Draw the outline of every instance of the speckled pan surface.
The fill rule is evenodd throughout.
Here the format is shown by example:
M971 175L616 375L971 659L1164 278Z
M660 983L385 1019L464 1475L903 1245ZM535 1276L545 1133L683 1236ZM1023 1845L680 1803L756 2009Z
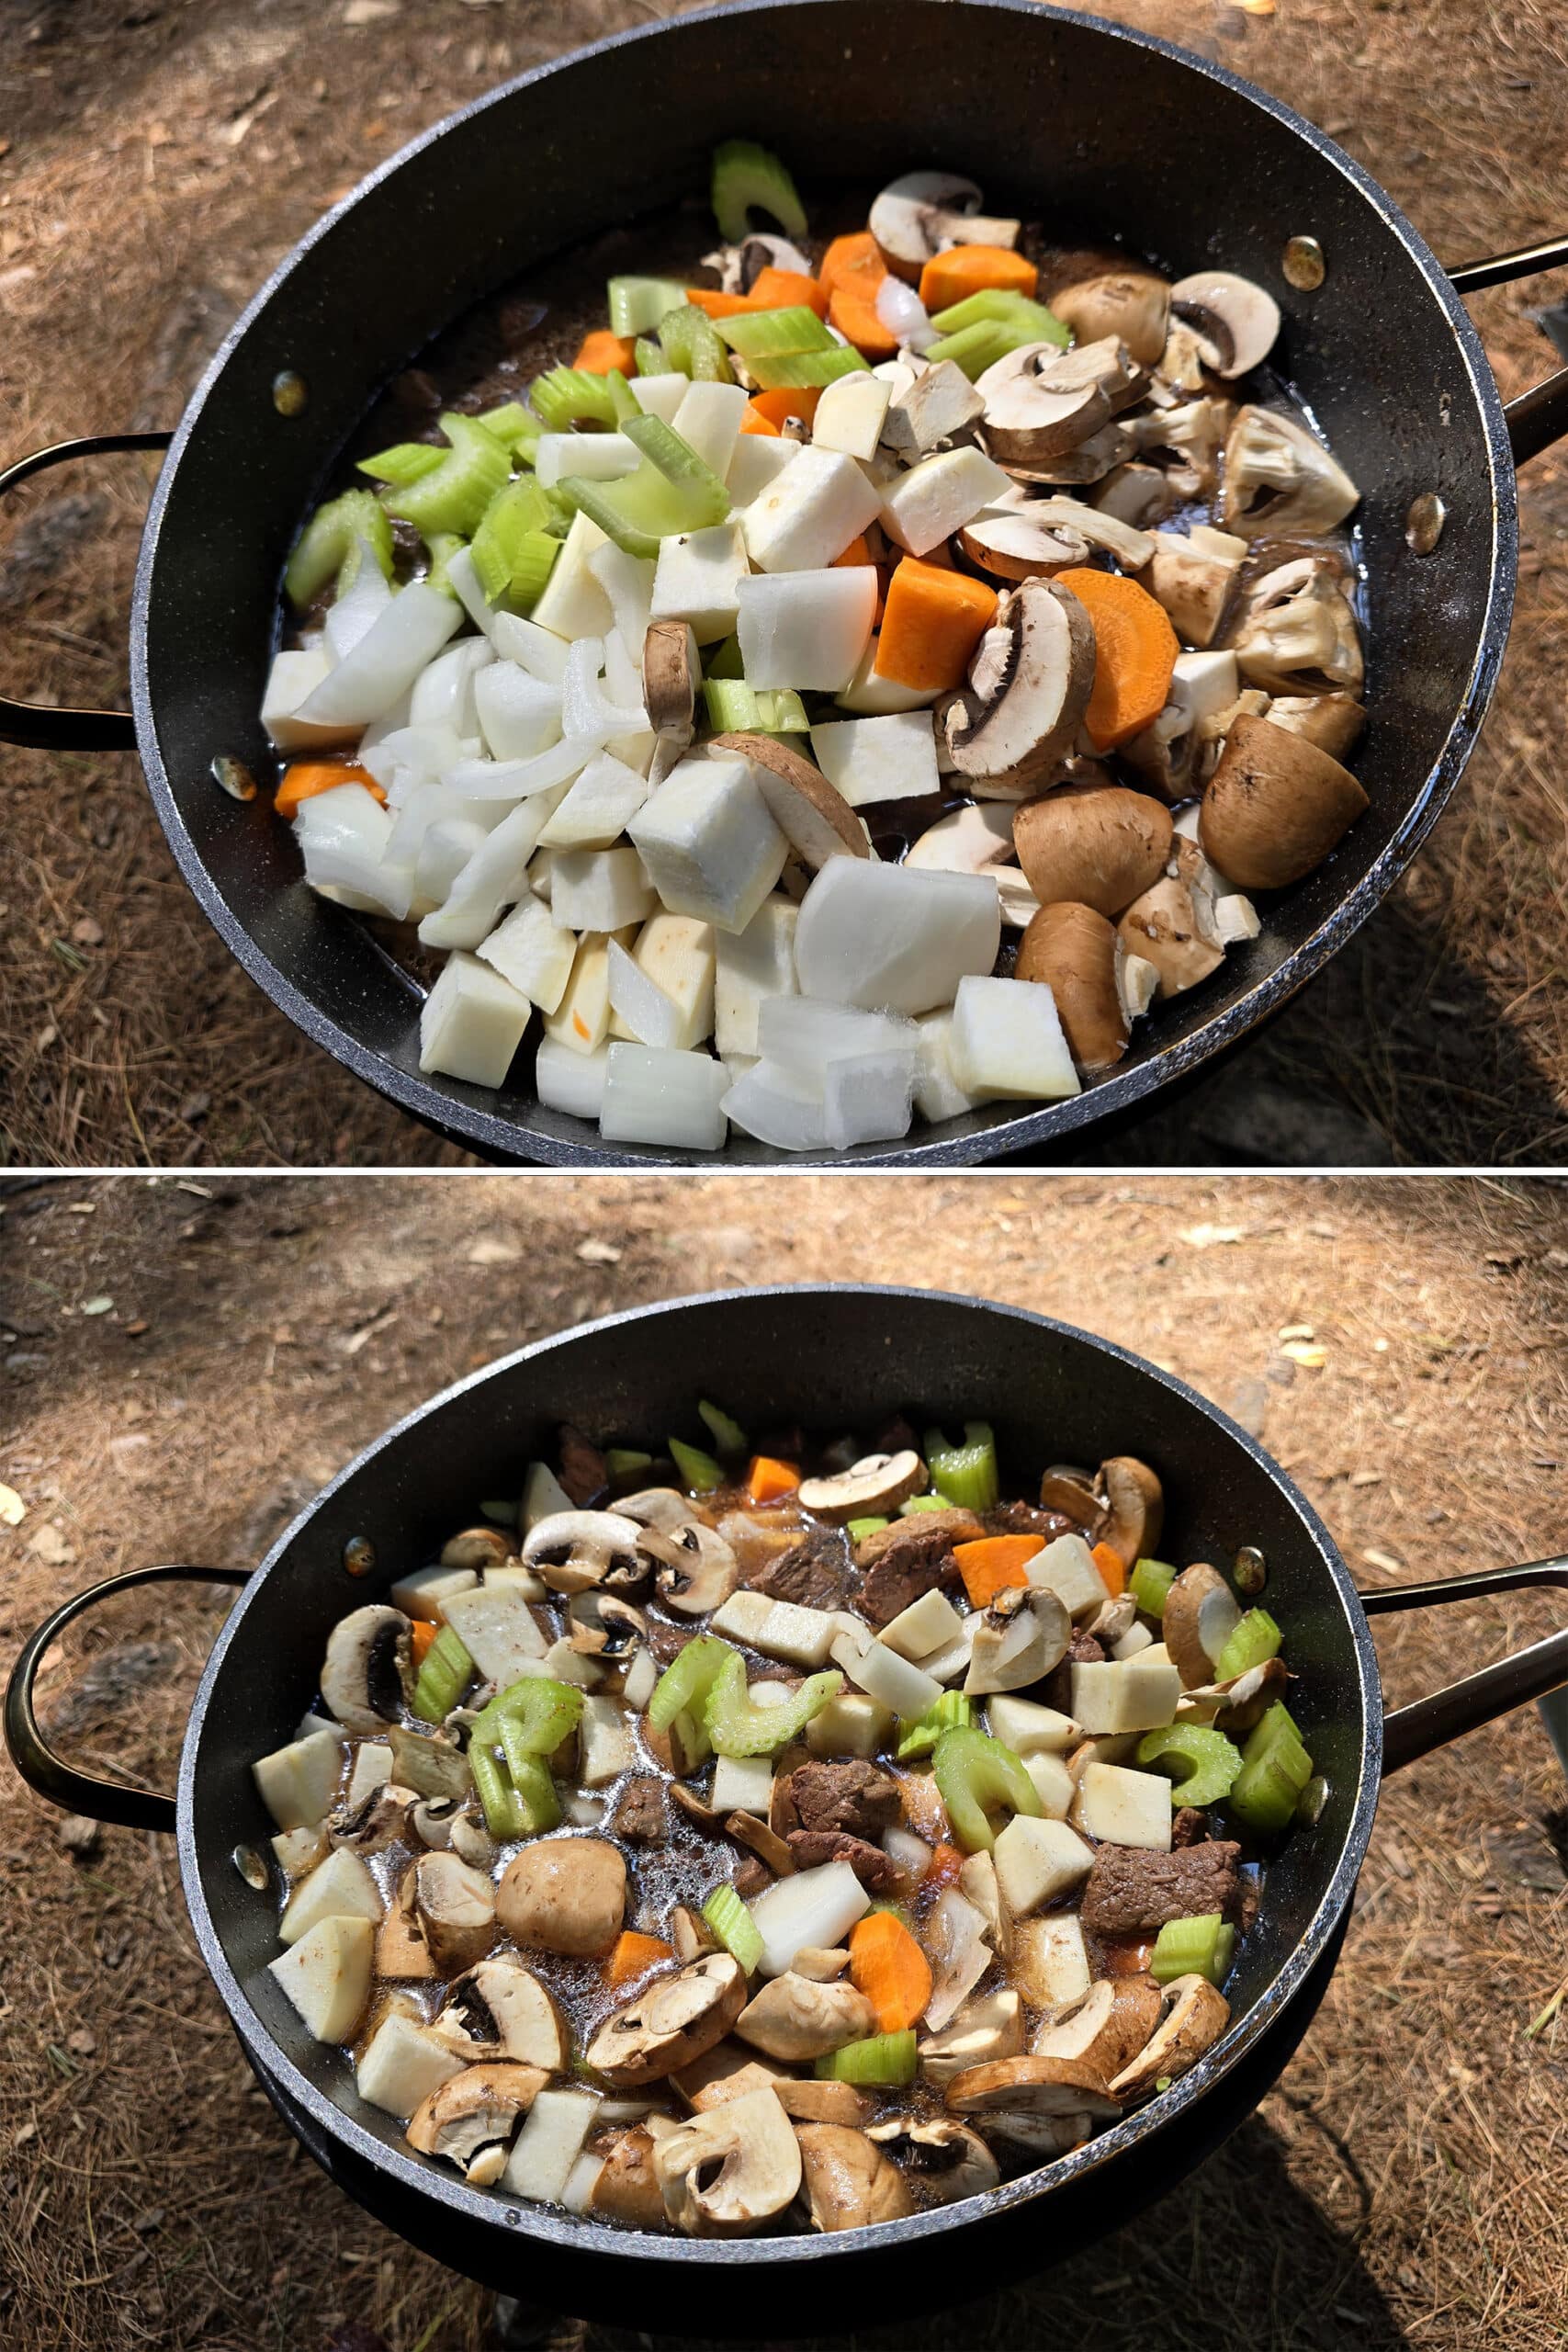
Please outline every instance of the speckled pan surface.
M187 411L159 481L139 568L131 633L138 742L162 822L198 900L251 976L317 1043L411 1113L490 1157L566 1164L655 1165L706 1157L604 1148L590 1126L540 1108L522 1084L495 1094L418 1071L416 996L362 927L303 888L294 844L263 803L235 804L211 780L213 754L263 757L256 711L277 623L276 587L292 536L375 390L446 322L542 255L703 187L711 145L738 130L761 132L785 153L805 187L832 183L851 153L857 180L928 161L981 173L994 205L1086 220L1179 273L1217 258L1269 286L1283 311L1282 370L1364 492L1364 553L1371 574L1369 730L1357 763L1372 808L1323 868L1266 911L1264 934L1161 1015L1121 1067L1067 1103L993 1108L840 1158L863 1165L960 1165L1062 1142L1195 1069L1281 1004L1372 911L1414 854L1463 768L1494 685L1508 626L1517 548L1514 477L1501 406L1479 339L1433 256L1385 195L1332 141L1263 92L1147 36L1023 0L761 0L624 34L488 95L394 157L310 233L233 329ZM1314 294L1291 288L1280 266L1286 240L1307 232L1324 246L1328 275ZM1403 537L1412 499L1439 492L1450 518L1435 553L1416 557ZM303 374L310 395L302 415L278 416L270 388L286 368ZM782 1155L734 1136L725 1164L776 1165Z
M179 1850L186 1896L205 1957L247 2051L318 2162L383 2218L471 2276L505 2285L524 2262L540 2297L570 2311L669 2329L784 2334L819 2324L826 2282L845 2322L961 2298L1085 2244L1159 2194L1233 2128L1274 2080L1322 1996L1371 1827L1380 1774L1382 1725L1372 1645L1343 1562L1305 1498L1245 1433L1175 1378L1094 1337L1018 1309L919 1290L826 1286L739 1291L637 1310L560 1335L485 1369L404 1419L344 1470L280 1540L234 1608L206 1669L190 1717L179 1780ZM311 1697L331 1625L429 1554L479 1494L510 1492L564 1418L631 1442L691 1419L699 1393L718 1393L741 1419L794 1413L820 1427L864 1426L904 1408L935 1419L990 1418L1005 1459L1097 1458L1111 1442L1156 1467L1180 1556L1229 1559L1243 1541L1259 1544L1269 1562L1269 1600L1291 1624L1295 1712L1331 1791L1321 1824L1291 1840L1269 1873L1264 1907L1230 1987L1236 2019L1224 2041L1172 2091L1069 2156L984 2197L883 2229L716 2243L640 2235L467 2188L455 2174L411 2154L395 2121L359 2102L344 2059L310 2041L265 1970L276 1949L275 1905L243 1883L231 1855L266 1834L249 1760L285 1738ZM700 2282L738 2268L768 2282L750 2325ZM342 1554L355 1536L375 1547L374 1574L351 1581Z

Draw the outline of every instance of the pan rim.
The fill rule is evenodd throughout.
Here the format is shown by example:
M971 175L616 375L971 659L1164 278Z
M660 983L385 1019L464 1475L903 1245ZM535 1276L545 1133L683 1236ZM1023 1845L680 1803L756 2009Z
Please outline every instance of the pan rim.
M1173 2126L1245 2061L1300 1990L1350 1900L1371 1834L1381 1781L1382 1720L1381 1688L1371 1630L1337 1544L1317 1512L1274 1458L1235 1420L1178 1376L1091 1331L1009 1303L911 1285L810 1283L712 1291L621 1310L535 1341L460 1379L399 1419L333 1478L276 1541L226 1618L197 1685L183 1744L177 1786L177 1845L185 1896L202 1956L240 2036L295 2104L355 2156L469 2223L519 2238L540 2237L563 2252L704 2268L809 2264L840 2254L884 2252L897 2243L991 2222L1105 2167L1151 2134ZM547 2207L499 2200L377 2137L306 2075L276 2041L232 1969L204 1895L194 1820L197 1757L215 1680L270 1572L338 1490L425 1421L480 1387L581 1339L663 1316L762 1300L787 1302L805 1297L929 1301L1021 1324L1109 1355L1208 1419L1269 1479L1300 1521L1326 1570L1350 1634L1362 1716L1359 1775L1341 1850L1307 1928L1270 1984L1210 2053L1161 2097L1072 2153L973 2199L899 2221L824 2235L694 2241L618 2230Z

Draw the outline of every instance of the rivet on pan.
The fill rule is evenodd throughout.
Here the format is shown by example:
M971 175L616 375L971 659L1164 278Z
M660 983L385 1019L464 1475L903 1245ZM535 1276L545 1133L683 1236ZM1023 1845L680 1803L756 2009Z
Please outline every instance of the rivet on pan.
M1233 1572L1235 1583L1241 1592L1249 1597L1258 1595L1265 1589L1268 1574L1266 1559L1262 1552L1255 1546L1248 1545L1239 1548L1235 1555Z
M1433 552L1439 540L1446 524L1447 513L1445 503L1438 492L1428 492L1418 494L1412 502L1406 514L1404 534L1407 544L1417 556L1424 557Z
M356 1536L350 1539L344 1544L342 1555L344 1567L351 1577L363 1577L372 1573L376 1564L375 1548L367 1539Z
M300 415L308 406L309 391L304 379L294 369L280 371L274 379L272 389L273 402L277 413L287 418Z
M1314 1775L1304 1786L1298 1800L1295 1816L1297 1822L1305 1826L1314 1826L1321 1817L1328 1796L1328 1782L1323 1775Z
M256 1849L248 1846L242 1845L233 1849L232 1857L233 1864L245 1883L257 1892L265 1892L270 1884L270 1872L266 1862Z
M1299 290L1314 290L1323 285L1326 273L1325 256L1318 241L1312 236L1300 235L1290 238L1285 247L1282 257L1282 271L1288 282Z
M243 803L256 798L258 787L254 777L243 763L227 755L219 755L211 762L211 772L219 786L231 797Z

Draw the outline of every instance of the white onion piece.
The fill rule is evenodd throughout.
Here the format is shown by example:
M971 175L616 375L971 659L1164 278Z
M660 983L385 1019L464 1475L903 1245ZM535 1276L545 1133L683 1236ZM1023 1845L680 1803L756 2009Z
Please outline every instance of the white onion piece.
M581 1054L548 1036L541 1041L537 1054L536 1079L537 1095L541 1104L583 1119L597 1120L602 1112L608 1063L607 1046L590 1055Z
M432 910L445 904L457 877L484 843L489 829L470 817L440 817L427 827L415 853L413 903L428 902Z
M696 1051L669 1050L617 1042L609 1046L600 1132L605 1139L707 1151L723 1148L727 1120L720 1102L728 1083L724 1065Z
M882 1840L883 1849L897 1866L917 1882L922 1880L929 1871L933 1856L933 1848L911 1831L895 1826L885 1831Z
M647 715L639 701L628 707L613 705L601 691L598 681L604 665L604 642L598 637L580 638L570 646L561 690L562 729L568 734L592 735L601 744L615 736L647 729Z
M735 1079L725 1096L722 1107L736 1126L775 1149L801 1151L824 1148L826 1142L825 1113L821 1093L775 1062L760 1058L752 1068Z
M357 571L349 590L339 594L325 617L322 632L326 647L334 663L342 661L359 643L392 601L394 593L367 541L362 536L355 539L359 553Z
M756 1896L748 1906L764 1945L759 1966L764 1975L776 1976L789 1969L798 1952L805 1948L834 1950L871 1906L871 1899L847 1861L836 1860L781 1878Z
M409 726L387 734L372 746L362 741L358 761L396 803L404 802L420 785L435 780L446 770L463 757L462 740L447 726L413 727Z
M306 878L313 888L347 892L357 901L367 901L400 919L407 914L412 896L412 860L391 865L387 862L393 820L364 786L350 783L302 801L295 820L295 831L305 863Z
M550 794L539 793L519 803L487 837L454 881L444 906L419 923L421 943L431 947L476 949L493 929L503 907L514 902L526 887L525 873L539 833L556 804Z
M357 755L363 763L366 753L410 723L412 712L412 690L397 699L383 715L366 729L361 738Z
M442 772L442 780L462 796L478 800L517 800L571 781L599 748L595 741L565 735L533 757L494 760L461 759Z
M474 686L476 672L489 666L495 659L494 650L483 636L462 639L449 646L420 674L411 695L410 718L413 726L446 725L461 737L478 737L480 731Z
M924 2014L926 2025L934 2032L946 2027L985 1973L994 1955L985 1939L986 1922L981 1912L951 1888L941 1894L927 1923L925 1940L933 1963L934 1989Z
M653 560L637 558L607 540L589 554L586 567L604 590L614 613L616 630L630 651L634 665L640 670L642 649L649 619L655 571ZM641 688L635 689L629 698L612 686L618 698L638 700Z
M411 686L461 624L464 608L451 595L417 581L397 593L361 640L310 695L298 716L306 722L363 727L383 715Z
M563 730L560 695L558 687L535 678L512 662L502 661L480 673L474 684L475 700L484 741L491 754L499 761L529 760L558 741Z
M569 647L561 638L530 619L500 611L494 616L494 642L499 654L536 678L558 687L564 679Z
M479 580L469 548L465 546L448 559L446 579L462 607L488 639L496 640L496 623L502 617L490 604Z
M879 319L900 345L921 353L941 338L915 288L890 271L879 283L875 298L875 308Z

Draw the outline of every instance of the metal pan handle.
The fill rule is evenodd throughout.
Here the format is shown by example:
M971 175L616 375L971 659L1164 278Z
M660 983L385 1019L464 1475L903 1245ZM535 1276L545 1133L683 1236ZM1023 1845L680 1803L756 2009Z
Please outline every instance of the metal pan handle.
M57 1755L43 1737L35 1711L34 1688L39 1665L50 1646L75 1618L122 1591L154 1582L203 1581L240 1586L248 1581L248 1570L197 1566L155 1566L131 1570L101 1582L64 1601L28 1638L16 1660L6 1691L4 1717L5 1745L19 1774L35 1792L62 1810L84 1815L101 1822L168 1833L175 1830L176 1810L173 1798L82 1772Z
M1506 406L1505 413L1516 465L1523 465L1568 434L1568 368L1564 367ZM1462 294L1568 265L1568 238L1560 238L1481 260L1448 272L1452 285Z
M1383 1770L1386 1776L1466 1733L1568 1684L1568 1631L1564 1629L1385 1717ZM1568 1589L1568 1555L1510 1567L1458 1576L1426 1584L1359 1592L1359 1597L1368 1616L1487 1597L1501 1592L1542 1587Z
M56 752L116 751L135 748L134 720L130 713L21 703L0 695L0 741ZM0 471L0 498L33 474L73 459L103 454L148 449L167 450L174 435L164 430L76 438L30 453Z

